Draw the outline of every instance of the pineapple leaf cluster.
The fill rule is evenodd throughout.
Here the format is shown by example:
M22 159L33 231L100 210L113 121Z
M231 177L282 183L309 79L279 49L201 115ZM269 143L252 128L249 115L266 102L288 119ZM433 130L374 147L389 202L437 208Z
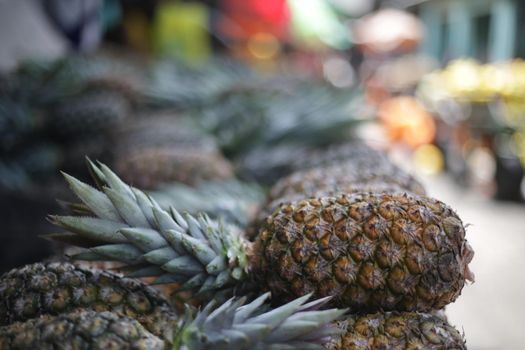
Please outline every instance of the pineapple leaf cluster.
M72 242L88 249L77 254L72 258L91 261L106 260L124 263L130 277L155 277L154 283L179 283L181 290L192 290L199 293L215 290L226 292L228 289L237 286L235 282L245 278L247 267L247 259L243 241L238 231L226 228L225 224L211 220L205 215L194 216L180 213L176 209L165 210L160 207L155 200L141 191L125 184L106 165L89 162L93 175L101 188L97 189L66 174L64 175L72 190L80 199L82 203L76 206L77 210L84 211L84 216L51 216L50 220L57 225L68 230L68 233L52 234L51 238L66 242Z
M347 310L333 309L318 311L327 302L329 298L320 299L306 303L312 295L307 295L296 299L282 306L268 310L265 304L269 297L270 293L265 293L246 305L246 298L231 299L217 307L214 301L206 305L201 311L197 312L188 308L182 323L175 337L174 348L182 350L219 349L237 349L241 350L256 349L321 350L323 343L329 340L331 336L340 333L339 329L329 324L333 320L340 318Z

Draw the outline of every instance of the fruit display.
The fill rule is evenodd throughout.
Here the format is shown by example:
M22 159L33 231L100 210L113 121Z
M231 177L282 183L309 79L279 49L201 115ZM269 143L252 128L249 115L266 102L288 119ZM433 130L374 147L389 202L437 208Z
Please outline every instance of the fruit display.
M466 226L451 206L428 196L424 186L382 152L354 138L354 127L364 119L355 105L360 93L355 89L337 89L314 79L285 76L264 76L231 61L215 61L203 68L168 61L128 62L117 59L93 59L81 56L47 64L24 66L11 77L15 80L0 89L7 97L0 96L0 114L8 127L22 114L16 136L2 144L0 175L4 158L31 176L27 182L44 186L44 175L60 167L72 193L61 197L62 212L48 216L48 222L61 230L44 236L67 256L56 254L49 260L15 268L0 277L0 349L169 349L180 350L221 349L295 350L306 349L466 349L463 337L442 315L444 308L458 298L466 284L475 278L469 267L474 253L466 238ZM47 144L57 152L38 153L28 146ZM23 79L34 82L23 89ZM77 165L87 162L87 171Z
M309 296L299 298L289 303L268 311L265 302L270 294L264 294L248 304L245 298L232 299L217 307L212 301L199 312L189 309L170 330L174 337L157 337L149 332L133 318L123 316L107 311L100 312L81 310L71 313L63 313L55 317L47 316L32 319L23 323L17 322L0 328L0 349L22 350L68 348L93 349L168 349L183 350L188 349L203 350L212 347L220 349L288 349L292 350L309 349L323 349L322 344L328 341L331 336L341 332L331 323L346 311L337 309L317 310L327 302L323 299L307 302Z
M334 296L332 303L339 306L351 306L356 310L428 310L442 307L456 299L466 281L474 278L467 268L473 254L465 238L464 226L453 210L443 203L428 197L408 194L343 194L335 197L315 198L285 204L268 218L260 230L254 243L204 216L181 215L174 209L167 211L160 208L156 202L138 190L128 187L107 167L90 163L98 182L106 184L102 192L69 176L65 176L71 188L91 213L92 217L52 216L53 222L71 232L53 236L56 240L84 242L91 249L75 257L88 260L117 260L131 267L144 260L148 263L134 272L135 276L157 276L156 282L177 282L196 292L211 292L219 293L241 289L265 288L287 300L311 292L318 296Z

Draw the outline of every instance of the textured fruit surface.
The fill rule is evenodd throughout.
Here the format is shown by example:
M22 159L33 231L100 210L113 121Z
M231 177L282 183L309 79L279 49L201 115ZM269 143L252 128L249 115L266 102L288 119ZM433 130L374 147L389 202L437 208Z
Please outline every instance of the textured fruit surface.
M308 198L319 197L330 197L345 194L368 192L379 193L403 193L408 191L400 185L378 181L370 181L368 182L360 182L350 183L343 187L341 187L337 190L323 190L313 191L307 195L300 193L289 194L279 198L274 199L264 205L258 214L256 223L256 227L282 205L288 203L297 202Z
M388 312L358 316L352 316L345 320L336 323L345 332L339 337L334 337L332 341L325 346L329 350L430 350L461 350L466 349L465 341L460 333L453 327L440 318L429 314L409 312Z
M213 138L177 115L173 113L150 112L143 115L139 114L131 121L122 125L113 133L118 142L116 154L118 159L120 154L124 154L133 149L149 147L162 147L167 146L178 147L182 146L193 147L208 151L218 151L219 147Z
M320 167L327 167L338 164L349 162L357 166L366 165L373 163L384 163L389 162L387 155L383 152L372 148L364 143L356 140L356 141L347 142L333 145L323 149L317 149L309 150L307 154L304 154L302 158L294 158L292 161L292 166L296 171Z
M270 192L270 201L292 195L301 195L305 198L315 195L320 192L352 192L352 186L358 183L362 185L369 183L381 183L399 187L409 192L417 194L425 194L423 186L414 178L390 162L387 161L383 162L371 162L366 165L358 166L352 162L345 163L328 167L315 168L304 171L297 172L281 180L274 185Z
M55 263L45 264L37 263L13 270L0 277L0 325L6 325L18 321L23 321L42 315L55 315L78 309L83 309L99 311L111 311L136 319L153 334L160 335L167 329L176 322L177 318L174 312L159 292L136 280L120 277L113 273L78 268L71 264L65 263Z
M124 120L127 116L129 112L129 107L128 102L123 96L118 93L107 91L96 91L92 90L81 93L62 100L59 104L52 109L46 117L46 126L52 134L68 140L76 140L80 137L87 137L99 134L110 130Z
M66 313L58 316L44 316L23 322L18 322L8 326L0 327L0 350L54 350L58 349L109 350L159 350L166 349L165 343L142 327L140 323L135 320L126 317L122 317L110 312L81 311L81 312Z
M119 158L115 165L116 168L125 180L135 186L146 188L153 188L160 184L175 181L190 184L194 184L200 180L223 179L231 177L233 173L232 165L218 152L212 152L190 147L153 147L139 149L131 152L126 156Z
M427 197L404 194L382 194L363 193L351 195L309 199L284 205L265 221L256 240L252 261L262 281L266 283L274 294L288 298L313 292L317 297L334 296L334 304L361 311L377 310L422 311L439 308L455 300L462 290L466 279L473 279L468 267L473 253L465 238L465 231L461 221L452 209L441 202Z

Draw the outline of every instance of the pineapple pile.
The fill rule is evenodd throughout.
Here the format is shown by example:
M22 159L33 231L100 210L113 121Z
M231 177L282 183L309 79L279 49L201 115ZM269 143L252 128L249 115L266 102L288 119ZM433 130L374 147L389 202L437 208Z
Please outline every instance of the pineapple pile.
M456 300L466 283L474 278L468 266L474 254L465 237L465 227L458 215L446 204L429 196L420 182L391 162L386 155L357 141L347 142L356 121L354 108L348 105L349 91L338 91L321 84L286 77L265 79L227 61L198 70L166 62L156 64L145 87L106 65L90 64L82 75L77 68L86 62L79 58L49 67L29 66L23 73L39 77L53 88L39 98L44 124L40 127L68 148L65 157L70 165L84 158L83 153L108 161L115 172L103 163L86 159L93 186L64 172L64 178L79 202L61 202L69 213L47 217L61 231L47 235L48 239L75 248L67 251L67 260L38 263L15 269L0 277L0 349L164 349L187 350L212 349L329 349L466 349L464 337L440 315L442 308ZM236 176L271 186L265 194L265 187L237 180Z
M300 171L281 180L270 191L269 203L282 202L262 221L255 221L257 234L249 240L242 232L226 222L198 214L182 213L172 207L165 210L154 198L128 185L104 164L88 162L97 187L93 187L66 174L67 183L82 202L74 206L83 215L51 216L49 220L66 230L49 236L53 239L85 248L71 258L90 261L116 261L130 278L147 278L155 284L176 283L177 291L189 291L191 298L225 303L214 311L209 304L200 313L180 318L176 326L160 326L161 330L149 330L150 314L128 313L121 294L116 298L110 291L89 305L82 305L69 295L84 295L66 287L69 282L58 284L71 291L61 298L53 298L49 293L60 293L60 287L46 293L37 275L42 272L32 272L34 278L24 277L27 272L15 271L3 277L1 293L11 292L16 296L3 295L5 314L17 314L11 321L30 319L36 315L47 317L34 327L45 327L58 318L48 318L58 312L52 300L58 299L60 316L69 320L104 316L85 314L72 316L61 315L78 307L81 312L106 311L135 319L153 335L165 342L171 341L175 349L200 349L204 345L224 343L224 349L245 348L236 344L270 350L271 348L310 349L322 344L326 349L465 349L464 337L435 312L456 300L467 280L474 280L468 266L473 252L465 239L465 227L455 212L443 202L425 196L421 184L379 154L375 159L369 155L375 152L366 150L370 163L378 163L362 172L350 170L357 166L360 157L353 153L346 159L335 158L344 171L334 171L332 163ZM243 324L236 325L237 312L244 314L246 298L259 307L268 298L268 292L273 296L269 315L281 314L275 311L295 305L296 309L286 316L297 323L284 319L276 323L260 314L253 319L272 323L279 337L243 328L250 319L247 315ZM314 297L316 307L335 307L326 311L306 312L306 298ZM5 342L13 342L14 331L6 328ZM324 170L325 179L308 176L311 172ZM353 185L366 184L366 190L347 190ZM172 316L154 316L169 322ZM220 311L232 316L217 318ZM242 336L237 332L242 328L247 333ZM291 201L288 196L290 192L295 196ZM38 303L20 300L40 300ZM35 281L36 286L23 280ZM300 322L301 316L309 318Z

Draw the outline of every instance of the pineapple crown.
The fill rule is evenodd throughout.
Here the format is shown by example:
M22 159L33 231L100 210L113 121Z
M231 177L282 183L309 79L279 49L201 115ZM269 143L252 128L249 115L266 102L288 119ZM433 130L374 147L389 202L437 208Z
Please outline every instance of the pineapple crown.
M262 188L258 185L254 183L249 183L233 179L226 180L216 180L201 182L195 186L191 186L180 183L176 183L163 186L157 191L149 192L152 197L163 207L172 207L192 213L204 212L214 218L220 218L235 225L243 228L247 226L252 219L258 207L265 199L265 194Z
M239 281L246 278L248 262L246 254L246 242L236 230L217 221L213 221L203 214L195 216L180 213L174 209L165 210L152 198L143 192L126 184L103 163L95 164L88 159L88 167L99 189L82 182L64 173L65 179L82 203L69 205L76 215L70 216L49 216L50 221L70 232L47 235L47 238L64 242L87 249L71 257L75 259L93 261L117 261L123 263L129 277L156 277L154 283L177 283L181 285L180 290L189 290L199 293L210 292L231 293Z
M214 301L210 302L199 312L187 306L185 317L174 337L173 350L196 350L213 348L217 350L243 349L264 350L289 350L302 349L306 350L325 349L321 344L328 341L331 336L341 333L340 329L329 324L344 314L347 310L333 309L319 311L318 309L327 303L330 298L325 298L306 303L311 294L296 299L275 309L269 309L265 303L269 297L269 292L246 304L246 298L230 299L217 308Z

